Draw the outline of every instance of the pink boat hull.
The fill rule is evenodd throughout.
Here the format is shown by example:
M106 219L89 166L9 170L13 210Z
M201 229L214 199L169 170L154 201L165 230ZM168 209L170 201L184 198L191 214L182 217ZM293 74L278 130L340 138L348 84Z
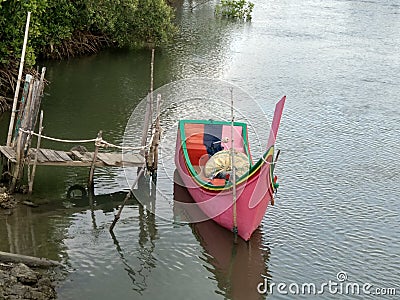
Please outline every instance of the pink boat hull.
M246 241L250 239L251 235L260 224L273 195L269 172L269 165L265 164L260 169L259 173L251 178L247 181L237 186L237 199L236 203L238 235ZM181 156L177 150L176 159L176 164L183 167L177 168L180 176L184 184L193 198L198 204L200 209L209 217L222 226L232 231L234 225L233 214L232 190L223 190L219 192L215 192L207 189L197 184L185 166L185 161L182 154Z

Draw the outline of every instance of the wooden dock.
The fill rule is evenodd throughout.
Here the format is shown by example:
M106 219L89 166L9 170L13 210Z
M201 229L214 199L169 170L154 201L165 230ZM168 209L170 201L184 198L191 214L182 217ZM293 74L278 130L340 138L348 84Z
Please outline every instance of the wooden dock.
M39 149L38 151L32 147L28 152L27 159L27 165L33 165L37 151L37 160L36 165L40 166L87 167L92 166L94 156L94 152L80 152L76 150L68 151L61 151L50 149ZM98 152L94 165L96 167L120 167L124 166L133 167L142 167L145 163L145 159L140 153L129 153L125 154L109 152L105 153ZM17 154L14 147L0 146L0 153L6 157L11 163L17 163Z
M153 93L154 48L151 52L150 90L146 100L146 110L144 118L141 142L139 146L129 145L115 145L104 140L100 129L96 139L76 140L68 140L43 135L43 112L40 108L44 92L46 68L42 68L41 73L27 74L22 82L22 73L29 28L30 12L28 12L27 21L18 77L13 103L8 132L6 145L0 147L0 179L9 181L9 193L17 191L17 185L22 187L22 182L26 168L28 183L28 194L32 193L34 180L37 166L89 167L90 167L89 178L87 186L91 200L94 193L94 172L96 167L137 167L137 176L128 193L118 211L110 228L111 233L119 218L126 201L133 195L132 190L139 180L145 173L150 175L156 184L158 160L158 149L161 138L160 114L161 110L161 95L157 95L157 100L154 104ZM42 139L82 146L74 148L69 151L64 151L41 148ZM94 143L94 152L89 152L80 144L85 143ZM32 143L33 138L36 138L36 148ZM120 152L110 152L111 148ZM101 153L100 148L108 149ZM19 87L23 81L22 92ZM34 132L37 127L39 133Z
M28 192L32 193L34 180L37 166L80 167L89 167L88 191L94 195L94 175L96 167L138 167L138 174L150 174L155 182L157 174L158 148L161 134L160 115L161 95L157 95L157 100L154 104L153 93L153 77L154 49L152 49L150 92L147 97L146 108L140 145L116 145L106 141L102 137L101 129L96 138L75 140L65 139L43 135L43 112L40 108L44 89L46 68L42 68L41 73L27 74L23 83L22 94L17 87L15 94L6 145L0 147L0 175L1 179L9 181L9 189L11 193L17 190L17 186L22 186L22 181L27 173L28 185ZM68 151L63 151L41 147L41 140L48 140L63 143L62 149L67 148L66 144L75 145L80 145ZM89 143L93 146L94 150L88 151L81 145ZM21 82L21 75L17 81Z

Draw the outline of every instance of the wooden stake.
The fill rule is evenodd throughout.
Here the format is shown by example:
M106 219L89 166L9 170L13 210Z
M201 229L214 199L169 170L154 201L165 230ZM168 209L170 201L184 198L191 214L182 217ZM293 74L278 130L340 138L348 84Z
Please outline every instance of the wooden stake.
M35 175L36 167L38 157L38 153L40 148L41 138L43 127L42 128L43 120L43 111L41 111L39 125L39 133L36 150L34 161L32 169L31 177L28 184L28 193L31 194L32 194L33 188L34 179Z
M112 232L113 230L113 229L120 218L120 216L124 207L125 206L127 201L131 198L133 194L133 190L140 178L144 173L144 165L140 170L134 182L133 183L131 188L129 192L126 196L122 204L119 209L118 213L116 214L114 219L110 227L109 231Z
M27 134L25 133L19 132L18 135L16 150L16 161L17 161L14 172L13 171L13 176L10 188L10 192L13 193L16 187L18 180L22 177L24 164L24 151ZM26 129L27 121L29 118L30 103L31 103L33 85L33 81L31 80L27 99L21 126L22 129Z
M15 142L16 139L19 133L18 131L19 131L21 125L23 114L25 108L25 104L27 100L30 84L30 83L33 78L33 76L29 74L28 73L25 77L25 81L22 95L20 103L17 117L15 127L13 138L10 146L14 146Z
M154 59L155 51L153 47L151 54L151 73L150 90L151 106L151 110L153 110L153 105L154 101L153 97L154 85Z
M47 68L43 67L41 72L41 76L39 81L38 84L37 90L35 96L35 104L33 108L32 118L31 123L31 130L35 130L34 129L37 123L38 116L40 109L42 99L43 95L44 85L44 78L46 70L46 69Z
M142 135L141 146L145 146L147 143L147 138L150 125L152 123L153 105L153 91L154 85L153 87L154 81L154 49L152 49L151 59L151 63L150 86L150 90L146 100L146 109L143 127ZM140 153L143 155L147 155L146 151L141 149Z
M154 83L154 61L155 51L153 47L151 54L151 78L150 87L150 91L151 95L153 93Z
M94 183L93 179L94 173L95 165L97 158L99 147L99 146L96 141L96 145L90 170L89 177L88 187L90 192L94 194ZM102 137L102 131L99 131L98 136L97 134L97 139L101 139Z
M161 96L159 93L157 96L157 102L156 117L154 135L152 144L151 148L152 157L153 155L152 162L152 172L153 182L156 182L158 163L158 148L161 137L160 117L161 103Z
M147 139L149 128L150 120L152 112L151 109L151 99L149 94L147 97L146 108L146 110L144 120L142 134L141 146L143 147L144 146L147 144ZM142 150L139 152L143 155L145 154L146 150Z
M231 160L232 182L232 186L233 208L233 224L234 242L236 245L237 241L238 232L237 221L237 210L236 203L237 199L236 190L236 173L235 162L234 141L234 122L233 101L233 90L232 87L230 91L231 93Z
M19 91L22 75L23 69L26 50L26 48L28 37L30 20L31 12L28 12L25 31L23 46L20 63L18 77L15 91L13 103L11 116L10 120L8 133L6 145L9 146L11 145L11 142L14 125L15 120L16 110L18 99Z

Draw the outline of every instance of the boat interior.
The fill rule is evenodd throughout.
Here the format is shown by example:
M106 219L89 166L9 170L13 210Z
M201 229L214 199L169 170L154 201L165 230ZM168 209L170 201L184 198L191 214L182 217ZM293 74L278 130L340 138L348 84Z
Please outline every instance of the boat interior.
M227 178L226 173L230 172L230 151L226 151L231 148L231 124L228 122L218 122L217 124L201 123L184 123L184 130L186 147L190 162L199 177L203 180L214 185L221 186L225 185ZM247 141L246 124L234 125L233 141L233 145L235 153L235 166L238 166L239 158L244 163L247 171L251 164L251 159ZM215 171L211 174L211 169Z

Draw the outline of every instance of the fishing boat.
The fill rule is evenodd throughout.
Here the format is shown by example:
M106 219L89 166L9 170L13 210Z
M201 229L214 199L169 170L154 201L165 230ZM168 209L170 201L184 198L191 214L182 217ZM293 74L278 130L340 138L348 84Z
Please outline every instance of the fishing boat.
M253 164L248 137L248 124L234 121L232 104L232 122L226 121L204 120L180 120L178 126L175 159L175 165L183 183L199 207L208 217L247 241L261 222L269 203L273 204L273 197L278 185L274 171L276 159L274 146L286 98L285 95L276 105L265 153Z

